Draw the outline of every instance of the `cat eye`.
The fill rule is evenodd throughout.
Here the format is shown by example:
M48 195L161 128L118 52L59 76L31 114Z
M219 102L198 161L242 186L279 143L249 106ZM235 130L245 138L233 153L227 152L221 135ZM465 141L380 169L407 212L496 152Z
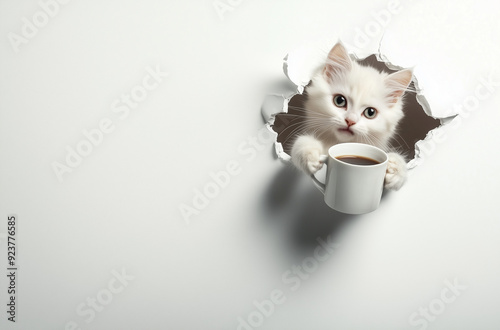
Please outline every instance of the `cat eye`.
M334 96L333 101L335 105L336 106L342 108L346 108L347 106L347 101L345 97L342 95L338 94Z
M377 114L377 110L373 108L369 107L364 110L363 114L366 118L371 119L375 118Z

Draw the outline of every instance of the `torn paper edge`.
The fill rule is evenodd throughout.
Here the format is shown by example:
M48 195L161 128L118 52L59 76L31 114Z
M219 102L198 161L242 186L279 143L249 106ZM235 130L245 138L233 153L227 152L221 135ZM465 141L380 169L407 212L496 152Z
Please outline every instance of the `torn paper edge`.
M296 91L288 97L276 94L269 94L262 107L262 115L271 129L274 123L276 115L280 113L288 113L288 104L292 98L299 94L303 94L304 90L321 64L316 65L316 70L311 69L306 78L295 70L290 65L290 56L293 51L283 58L283 70L285 75L296 87ZM415 86L416 100L428 116L440 121L440 125L427 133L425 138L414 143L415 157L407 162L408 169L412 169L422 162L422 155L421 148L423 144L427 143L443 130L449 124L454 120L458 113L447 117L438 117L433 115L432 108L423 93L417 78L413 75L412 80ZM377 60L383 62L386 67L392 70L400 70L405 68L394 64L381 52L379 46L379 51L374 54L370 54L363 57L359 57L355 54L349 53L352 58L358 61L361 61L372 55L376 56ZM285 152L281 143L277 141L275 143L275 150L278 158L284 161L289 161L292 157ZM282 101L282 106L281 110L274 109L267 104L268 98L275 98L280 97Z
M271 94L267 95L263 103L261 110L262 115L266 121L266 125L272 132L276 134L276 139L278 138L278 133L273 130L272 126L275 121L276 115L282 113L288 113L288 102L299 92L295 92L290 97L286 97L281 94ZM275 151L278 158L284 161L289 161L292 157L286 153L281 143L276 140L274 146L275 144ZM281 103L281 111L276 111L274 105L278 104Z
M420 140L415 143L415 157L407 163L407 168L412 169L424 162L425 155L423 151L425 145L433 145L434 141L438 141L443 135L445 135L449 127L452 127L452 123L456 120L460 120L458 115L453 116L439 119L441 123L438 127L429 131L424 139Z

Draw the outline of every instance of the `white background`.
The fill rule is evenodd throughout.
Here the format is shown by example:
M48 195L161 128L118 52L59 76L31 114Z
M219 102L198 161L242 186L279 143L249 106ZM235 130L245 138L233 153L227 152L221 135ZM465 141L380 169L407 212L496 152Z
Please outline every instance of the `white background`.
M0 241L1 274L7 271L7 215L17 214L17 323L7 322L7 276L0 276L0 329L247 329L239 321L253 322L255 329L368 329L500 329L500 225L498 213L498 165L500 65L498 9L492 1L249 1L220 1L232 9L218 13L212 0L188 1L76 1L51 7L54 15L45 21L38 1L1 0L0 5ZM414 67L432 108L443 113L462 105L461 121L425 147L423 162L413 169L408 182L400 191L386 194L378 211L360 216L343 216L327 208L309 179L275 158L273 145L258 138L265 128L260 109L266 94L276 92L285 80L281 60L291 50L318 39L343 40L355 50L375 52L383 35L381 50L394 64ZM114 128L78 165L57 179L52 163L66 164L67 148L73 148L86 139L82 131L96 129L103 118L109 118ZM168 73L124 119L112 110L115 101L143 83L149 68ZM229 162L240 170L186 222L178 207L192 206L196 193L214 185L210 174L224 170ZM22 28L35 15L40 21L38 31L16 47L11 35L23 36ZM318 238L338 245L325 261L312 259L321 248ZM283 296L276 306L267 304L273 292ZM119 283L115 273L125 273L129 279ZM259 312L254 301L268 306L265 313ZM497 84L488 90L483 83L490 78ZM303 280L290 272L302 267ZM447 282L460 284L454 294ZM482 99L475 103L478 88ZM88 303L96 298L96 308ZM360 33L369 33L365 41Z

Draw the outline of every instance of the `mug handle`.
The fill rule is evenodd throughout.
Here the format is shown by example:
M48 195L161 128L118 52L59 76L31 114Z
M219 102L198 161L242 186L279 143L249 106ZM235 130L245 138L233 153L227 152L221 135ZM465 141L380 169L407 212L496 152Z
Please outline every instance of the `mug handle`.
M312 178L313 182L318 189L324 194L325 194L326 185L317 179L314 174L311 174L310 177ZM328 155L322 155L320 156L320 160L326 167L327 165L327 163Z

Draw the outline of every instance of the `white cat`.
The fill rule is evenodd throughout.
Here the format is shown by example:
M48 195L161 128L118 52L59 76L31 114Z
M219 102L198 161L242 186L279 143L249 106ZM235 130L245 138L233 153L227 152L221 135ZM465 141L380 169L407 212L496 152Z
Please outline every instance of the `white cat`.
M402 97L412 79L412 70L406 69L390 74L380 72L374 68L361 65L351 59L343 45L339 41L331 50L328 55L325 66L313 77L307 91L307 99L305 103L305 119L304 134L299 136L294 143L291 152L292 162L300 169L309 174L313 174L323 166L329 147L335 144L349 142L356 142L374 145L384 150L388 151L390 139L396 134L396 128L403 115L402 107L403 103ZM388 189L399 190L406 180L407 174L406 163L402 155L392 152L388 152L389 160L384 185Z

